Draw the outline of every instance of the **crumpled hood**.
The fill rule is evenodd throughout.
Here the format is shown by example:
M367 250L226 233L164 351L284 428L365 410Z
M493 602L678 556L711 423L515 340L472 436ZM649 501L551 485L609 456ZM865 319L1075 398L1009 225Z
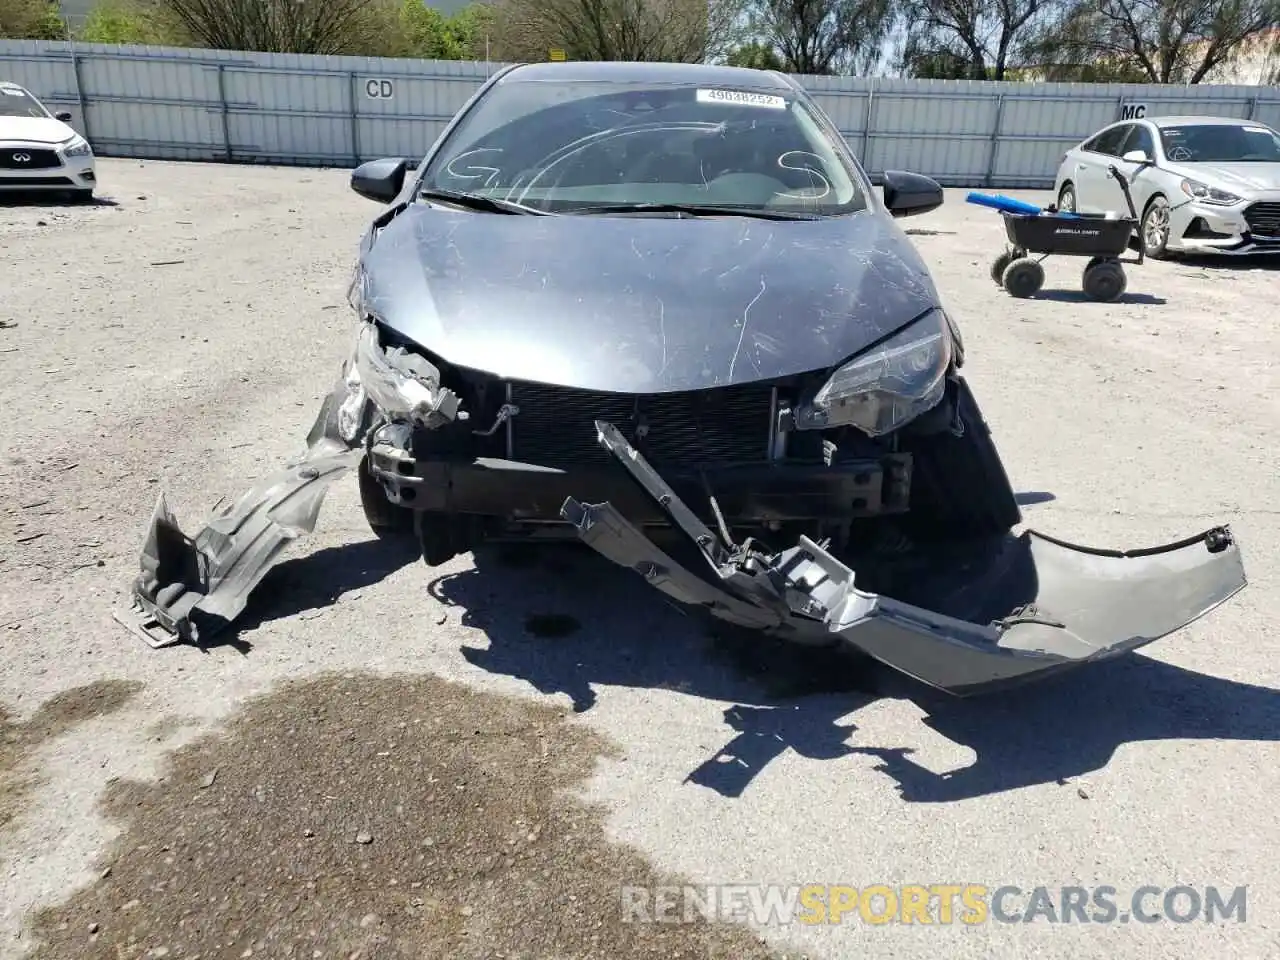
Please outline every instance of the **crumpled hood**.
M0 142L9 141L49 144L63 143L76 135L74 129L61 121L51 118L0 116Z
M454 211L422 205L411 206L384 228L362 260L362 305L395 330L450 363L507 378L607 391L652 393L704 388L789 375L834 366L940 303L922 259L894 221L871 211L840 219L782 222L743 218L676 219L664 217L514 216Z
M1280 191L1280 163L1243 162L1241 163L1187 164L1170 165L1175 172L1187 178L1199 181L1213 187L1233 192L1248 191Z

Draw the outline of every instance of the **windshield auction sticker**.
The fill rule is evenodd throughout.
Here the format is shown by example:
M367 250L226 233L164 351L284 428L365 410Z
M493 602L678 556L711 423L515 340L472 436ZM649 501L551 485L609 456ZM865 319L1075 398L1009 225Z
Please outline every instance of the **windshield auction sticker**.
M772 109L786 109L786 101L783 97L753 92L718 89L698 89L697 94L697 102L751 106Z

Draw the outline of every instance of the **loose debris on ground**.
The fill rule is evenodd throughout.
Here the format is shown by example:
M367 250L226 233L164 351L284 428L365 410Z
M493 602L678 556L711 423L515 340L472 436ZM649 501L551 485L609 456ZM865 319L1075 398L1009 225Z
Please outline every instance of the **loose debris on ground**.
M67 690L44 702L26 724L17 722L0 706L0 829L4 828L20 811L24 797L37 784L37 778L23 772L22 767L30 754L44 744L88 720L117 711L127 704L141 688L142 684L113 680L97 682Z
M473 691L438 679L343 676L297 684L253 702L223 736L206 738L176 752L167 776L153 784L119 783L106 799L107 814L125 828L97 883L37 917L32 934L42 941L33 959L335 957L351 960L394 958L660 958L687 957L762 960L773 956L749 928L731 923L641 924L622 922L620 887L669 883L635 852L606 840L598 811L562 794L587 777L596 758L611 752L607 744L550 707Z

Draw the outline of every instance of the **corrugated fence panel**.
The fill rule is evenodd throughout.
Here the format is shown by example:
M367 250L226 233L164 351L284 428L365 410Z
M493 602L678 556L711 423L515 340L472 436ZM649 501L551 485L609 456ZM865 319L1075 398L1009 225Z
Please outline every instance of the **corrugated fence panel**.
M77 53L80 81L85 94L91 142L105 153L135 153L145 157L204 158L222 141L215 119L221 102L214 71L198 61L187 59L149 59L138 56L123 58L107 53Z
M102 155L344 166L383 156L420 157L485 79L504 65L463 61L426 61L0 40L0 77L22 82L52 108L72 111L74 125ZM1280 126L1280 87L1017 83L798 76L876 179L885 169L907 169L930 175L950 186L1044 187L1050 185L1064 150L1121 115L1122 106L1144 105L1148 114L1226 115Z
M251 161L320 162L338 165L355 162L355 151L352 135L352 93L350 77L340 72L315 73L293 68L281 70L255 64L226 65L222 72L228 107L228 125L233 152Z

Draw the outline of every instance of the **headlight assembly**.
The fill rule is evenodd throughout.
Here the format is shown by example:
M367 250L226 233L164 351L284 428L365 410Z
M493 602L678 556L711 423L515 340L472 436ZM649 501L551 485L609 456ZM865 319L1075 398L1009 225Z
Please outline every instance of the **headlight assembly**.
M371 321L362 325L357 337L353 367L348 376L348 385L354 378L367 396L391 419L414 421L432 429L455 419L465 419L466 415L459 411L459 398L451 391L441 386L439 370L425 358L400 347L387 350L381 345L377 325Z
M954 357L950 328L941 310L935 309L889 339L841 366L796 414L797 429L824 429L851 425L874 438L890 433L937 405L944 395L946 374Z
M77 136L71 140L63 150L65 157L79 157L92 155L92 149L90 145L83 137Z
M1214 188L1200 182L1188 179L1181 182L1181 189L1186 195L1200 202L1213 205L1230 206L1240 202L1242 198L1231 193Z

